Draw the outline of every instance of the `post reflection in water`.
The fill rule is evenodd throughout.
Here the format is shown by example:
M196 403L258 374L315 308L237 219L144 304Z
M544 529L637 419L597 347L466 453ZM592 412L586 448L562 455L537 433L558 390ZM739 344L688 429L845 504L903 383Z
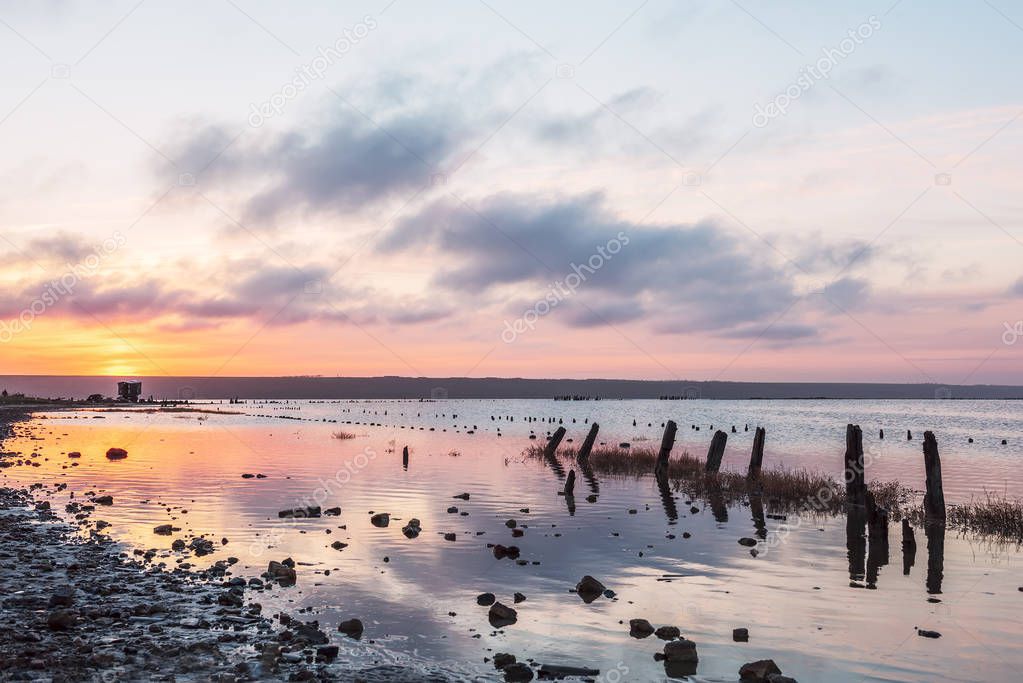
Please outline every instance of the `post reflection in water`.
M716 480L709 482L707 493L715 521L719 523L726 523L728 520L728 509L719 485Z
M576 512L576 505L574 495L565 493L563 497L566 503L567 510L570 517L574 517Z
M928 562L926 585L928 594L934 595L942 593L944 558L945 524L941 522L926 522L924 527L927 540Z
M752 518L754 524L756 537L762 540L767 538L767 528L765 515L762 498L759 493L755 494L750 494L750 507Z
M887 529L887 523L883 530L878 527L872 527L869 539L866 576L867 588L876 589L879 573L879 569L889 563L889 547Z
M847 507L847 519L846 532L849 567L850 587L862 588L865 575L866 539L866 510L862 505L850 504Z
M599 495L600 491L599 483L587 459L586 458L577 460L577 464L582 474L591 493L595 495Z
M867 588L876 589L880 567L885 566L889 563L888 516L887 510L877 506L873 493L868 491L865 496L867 521L869 532L869 540L866 578Z
M669 524L675 524L679 516L675 500L666 474L662 472L656 475L656 480L665 515L667 516Z
M902 539L903 561L903 575L910 575L911 569L915 564L915 559L917 548L914 530L907 519L902 519Z
M551 468L557 477L559 481L566 479L566 473L564 467L556 456L550 455L552 456L545 456L544 460Z

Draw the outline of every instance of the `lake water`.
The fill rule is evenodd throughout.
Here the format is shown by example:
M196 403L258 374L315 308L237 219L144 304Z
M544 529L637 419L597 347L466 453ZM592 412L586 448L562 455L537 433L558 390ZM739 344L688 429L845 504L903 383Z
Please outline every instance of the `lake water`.
M845 517L768 519L762 551L756 558L736 540L759 532L748 507L715 515L704 502L678 498L675 520L652 478L580 480L572 512L560 495L559 473L522 453L560 423L578 444L593 420L601 423L600 442L657 445L665 419L679 423L678 448L703 457L715 428L730 431L725 467L745 468L755 425L767 428L765 466L810 467L840 475L846 422L860 423L871 462L867 476L922 487L921 436L930 428L938 438L949 502L993 491L1022 494L1023 419L1018 401L633 401L455 401L262 402L204 407L244 411L244 416L91 411L41 414L4 445L5 450L40 453L39 466L0 469L3 484L64 483L81 498L89 491L112 493L116 504L93 515L113 524L105 531L131 547L162 549L169 567L182 556L169 550L173 539L199 533L230 542L196 564L237 556L236 575L257 576L271 559L298 561L298 586L252 594L268 613L305 609L333 630L339 621L357 616L367 624L363 641L341 640L343 658L355 665L394 661L456 680L501 680L484 658L503 651L544 663L599 668L604 682L670 680L653 655L664 647L657 638L631 639L629 619L676 626L699 646L698 680L735 681L742 663L770 657L800 682L1017 680L1023 661L1018 641L1023 582L1019 549L946 532L942 540L916 529L917 550L907 571L899 526L892 524L887 554L872 545L867 558L850 558ZM517 623L495 631L475 596L490 591L507 605L521 591ZM277 511L305 504L342 507L341 517L280 521ZM586 604L570 590L589 573L617 594ZM517 545L526 564L495 558L487 543ZM871 590L850 564L879 566ZM400 529L412 516L422 520L422 535L407 540ZM173 537L155 536L152 527L171 522L184 529ZM370 523L370 512L390 512L391 526L379 529ZM127 460L110 462L103 455L113 445L129 450ZM749 627L749 643L732 642L732 628ZM938 641L917 636L916 627L942 632ZM339 428L357 434L355 439L332 439ZM513 538L508 520L514 518L524 534ZM409 468L402 467L401 448L410 448ZM241 473L266 474L266 479L242 479ZM350 544L340 552L330 547L334 540Z

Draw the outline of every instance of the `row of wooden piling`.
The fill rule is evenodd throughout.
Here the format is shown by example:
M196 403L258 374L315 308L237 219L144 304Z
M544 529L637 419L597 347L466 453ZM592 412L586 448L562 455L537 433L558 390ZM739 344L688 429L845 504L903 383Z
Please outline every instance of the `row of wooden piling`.
M846 447L844 457L844 467L847 501L850 505L862 506L866 511L868 525L887 534L888 512L877 505L866 484L862 429L858 425L848 424L846 432ZM924 434L923 449L926 478L926 491L924 500L925 518L929 521L944 522L946 518L939 451L934 433L927 430ZM665 426L653 473L659 478L666 476L671 452L677 435L677 424L669 419ZM748 479L757 480L762 470L766 433L765 427L756 427L747 473ZM717 473L720 469L728 437L726 432L718 429L713 437L707 453L705 473ZM599 431L599 425L594 421L577 455L577 460L584 463L589 456ZM565 427L559 427L549 439L544 450L544 457L552 460L566 433ZM566 486L565 495L571 495L571 486ZM574 484L574 475L570 483Z

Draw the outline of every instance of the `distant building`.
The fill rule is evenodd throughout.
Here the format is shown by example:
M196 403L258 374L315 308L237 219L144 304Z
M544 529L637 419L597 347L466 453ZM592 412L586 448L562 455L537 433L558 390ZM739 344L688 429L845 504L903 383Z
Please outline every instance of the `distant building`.
M142 390L142 382L133 380L131 381L123 381L118 383L118 399L134 403L138 403Z

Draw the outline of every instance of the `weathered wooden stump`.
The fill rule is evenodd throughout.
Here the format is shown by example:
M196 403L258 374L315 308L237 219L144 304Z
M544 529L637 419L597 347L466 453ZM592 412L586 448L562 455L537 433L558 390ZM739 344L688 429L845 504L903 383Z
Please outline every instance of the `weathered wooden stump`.
M866 504L867 524L869 531L869 539L866 572L866 583L868 588L876 589L880 567L887 565L890 557L888 535L888 512L883 508L877 506L872 492L867 491L865 497Z
M719 471L725 448L727 441L727 434L719 429L715 433L708 451L707 459L704 471L716 473Z
M566 429L563 427L559 427L549 439L544 451L544 457L549 459L554 457L556 451L562 440L566 434Z
M926 581L926 587L929 594L942 594L945 527L943 522L924 523L924 529L927 540L928 558L928 565Z
M887 540L888 536L888 522L889 516L887 510L876 505L874 494L868 490L865 495L865 501L867 513L867 523L871 538L878 537Z
M904 575L909 575L912 567L914 566L917 547L914 530L907 519L902 519L902 539L903 561L903 571Z
M854 504L847 504L846 509L847 513L846 528L848 564L849 568L850 585L854 587L861 587L866 573L866 552L867 548L866 529L866 511L862 505Z
M667 474L669 457L675 441L677 426L674 421L669 420L666 424L663 434L661 445L655 466L655 474Z
M577 460L581 462L585 461L589 456L596 439L599 429L599 423L594 422L591 426L589 431L577 455Z
M845 476L847 497L849 502L858 505L865 504L866 491L862 439L862 429L857 425L847 424L845 460Z
M576 476L574 470L570 470L566 479L565 486L564 485L563 495L568 496L574 496L574 488Z
M945 500L944 502L940 458L936 441L932 432L926 431L924 435L923 451L924 455L926 478L926 491L924 500L925 518L929 521L939 521L943 523L946 519Z
M751 479L757 479L761 473L766 433L765 428L757 427L755 433L750 459L747 476Z

